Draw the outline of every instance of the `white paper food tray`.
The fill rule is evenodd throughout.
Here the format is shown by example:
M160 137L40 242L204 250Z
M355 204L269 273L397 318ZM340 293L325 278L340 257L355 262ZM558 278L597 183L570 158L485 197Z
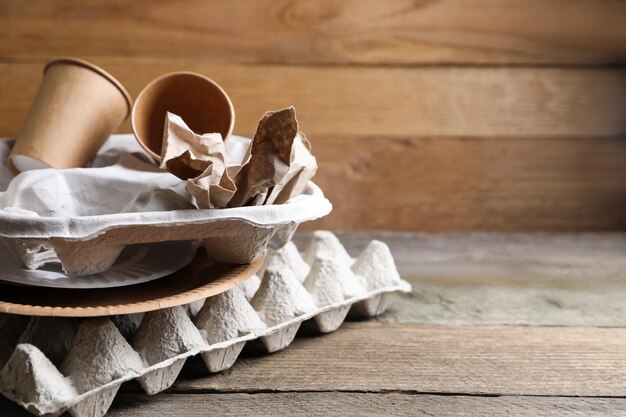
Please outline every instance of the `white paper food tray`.
M13 141L4 140L0 142L0 189L8 191L0 192L0 237L19 261L29 268L38 268L42 252L53 250L68 275L87 275L105 271L113 264L124 247L131 244L181 240L202 240L209 256L219 262L247 264L262 255L271 239L271 247L279 248L288 241L300 223L324 216L332 210L332 206L317 186L310 181L303 194L292 199L285 204L221 209L180 209L156 211L139 211L107 214L71 215L81 211L71 207L67 208L70 215L49 210L43 214L17 207L17 203L30 197L21 195L9 185L13 176L5 164ZM137 190L139 196L150 195L150 204L159 197L158 193L164 190L177 198L176 204L191 204L173 193L170 188L184 189L184 182L138 159L134 155L145 154L131 135L113 135L98 155L95 168L73 169L53 172L56 176L63 175L62 181L56 181L64 186L79 175L89 174L109 175L114 185L120 183L119 187L143 187ZM92 193L90 198L97 200L96 209L109 199L114 199L117 191L96 183L81 192ZM21 180L14 183L37 187L38 176L46 176L44 170L35 174L28 172L19 175L30 175L31 181ZM234 153L249 139L233 136L227 142ZM76 193L68 193L63 202ZM139 179L132 184L133 176ZM16 206L7 206L7 201ZM172 202L164 199L166 205Z

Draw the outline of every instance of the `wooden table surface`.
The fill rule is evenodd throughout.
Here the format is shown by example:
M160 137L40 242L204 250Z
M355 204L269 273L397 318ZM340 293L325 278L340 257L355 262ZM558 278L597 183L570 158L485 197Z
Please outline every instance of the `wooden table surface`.
M249 344L235 366L225 373L207 376L200 360L190 360L177 383L170 390L152 397L143 394L135 381L124 385L108 416L257 416L328 415L333 416L366 415L431 416L504 414L520 416L626 415L626 234L489 234L485 233L434 235L399 233L352 233L339 235L351 253L356 255L372 237L390 244L402 276L415 286L411 295L399 297L389 312L371 321L347 321L337 332L323 336L304 328L290 347L275 354L265 354L257 345ZM0 401L1 416L27 416L20 408L4 399ZM299 245L306 241L305 235L295 237Z

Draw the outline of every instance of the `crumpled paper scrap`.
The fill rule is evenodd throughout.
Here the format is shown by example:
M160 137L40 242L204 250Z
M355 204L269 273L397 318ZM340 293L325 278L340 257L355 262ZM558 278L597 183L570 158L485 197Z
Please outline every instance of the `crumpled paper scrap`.
M317 166L316 161L311 152L311 145L302 132L299 132L294 139L290 155L290 159L288 171L283 177L269 192L264 204L281 204L302 193L308 182L316 172Z
M259 123L256 133L241 163L227 165L226 150L219 134L197 134L190 130L180 117L168 112L166 116L161 166L182 179L187 179L187 189L195 197L198 208L220 208L272 204L281 204L302 193L308 182L316 172L317 166L309 141L299 129L294 107L290 107L279 111L266 113Z
M224 168L212 163L199 177L188 180L187 185L188 191L195 197L197 205L202 208L225 208L232 198L236 190L235 185Z
M212 164L225 165L225 149L222 137L219 133L208 133L200 135L195 133L188 127L180 116L167 112L166 114L162 147L160 167L182 179L195 178L202 174Z
M180 116L167 112L166 115L160 168L164 168L181 179L187 179L187 190L194 196L199 207L206 208L222 208L226 206L234 194L236 188L227 171L225 156L226 152L223 140L219 133L196 134L187 126Z
M316 160L311 153L311 146L305 136L299 130L294 107L290 107L276 112L267 112L260 121L252 143L250 160L243 167L238 175L237 190L228 207L250 205L280 204L301 193L309 180L314 174L317 168Z

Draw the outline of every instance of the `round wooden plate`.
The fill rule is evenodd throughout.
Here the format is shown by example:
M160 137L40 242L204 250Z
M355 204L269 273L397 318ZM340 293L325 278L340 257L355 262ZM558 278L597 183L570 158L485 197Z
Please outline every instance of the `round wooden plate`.
M125 287L82 290L30 287L0 283L0 312L20 315L70 317L95 317L146 312L191 303L223 292L246 280L259 270L263 263L264 257L247 265L219 264L208 259L205 251L200 250L192 262L187 266L173 274L151 282Z

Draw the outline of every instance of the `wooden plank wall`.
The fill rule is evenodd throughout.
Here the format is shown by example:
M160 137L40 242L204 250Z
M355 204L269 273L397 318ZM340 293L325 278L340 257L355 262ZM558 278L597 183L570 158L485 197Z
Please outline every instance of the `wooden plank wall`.
M0 136L14 135L18 131L39 82L42 64L54 55L74 55L96 62L117 76L134 96L152 78L170 71L186 69L202 72L220 82L233 97L237 113L236 133L251 135L262 112L295 104L303 130L310 138L321 167L317 179L336 207L332 215L308 228L417 230L433 232L479 230L616 230L626 225L626 2L606 0L417 0L256 0L207 0L75 2L71 0L1 0L0 9Z

